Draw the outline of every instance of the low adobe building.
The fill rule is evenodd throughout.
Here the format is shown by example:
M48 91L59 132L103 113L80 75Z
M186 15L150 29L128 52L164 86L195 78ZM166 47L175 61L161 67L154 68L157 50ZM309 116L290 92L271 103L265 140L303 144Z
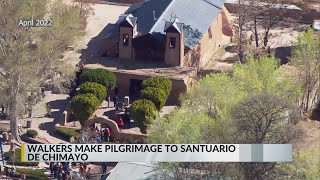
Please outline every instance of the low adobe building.
M93 64L85 66L85 69L91 69L99 67L108 69L116 73L120 95L124 96L130 94L131 89L138 88L143 80L153 76L165 76L172 80L173 84L173 89L168 99L168 104L177 104L179 101L179 94L186 92L196 78L198 70L210 60L212 53L222 45L223 35L231 36L232 32L229 25L228 18L229 13L224 6L224 0L146 0L146 1L134 4L126 11L106 34L104 38L105 45L102 57L98 62L102 65Z

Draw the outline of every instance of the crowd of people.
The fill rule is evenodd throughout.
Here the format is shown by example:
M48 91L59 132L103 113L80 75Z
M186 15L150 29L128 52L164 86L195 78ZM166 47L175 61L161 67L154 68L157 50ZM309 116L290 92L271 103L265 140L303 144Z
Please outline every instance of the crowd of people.
M51 175L54 179L63 180L71 180L70 169L69 164L68 162L64 162L60 163L50 162L49 165Z
M49 162L49 167L51 175L52 178L53 176L53 179L64 180L71 180L72 178L71 174L72 170L70 167L68 162L64 162L60 163L51 162L50 164ZM80 177L87 179L90 179L91 173L91 169L92 168L88 167L87 163L80 163L78 166L79 173ZM76 168L77 163L74 163L72 164L73 168Z
M103 129L104 128L97 128L99 127L93 128L95 127L91 127L87 129L86 129L84 133L85 134L87 134L81 138L80 143L94 143L109 142L110 140L111 132L109 128L108 127Z

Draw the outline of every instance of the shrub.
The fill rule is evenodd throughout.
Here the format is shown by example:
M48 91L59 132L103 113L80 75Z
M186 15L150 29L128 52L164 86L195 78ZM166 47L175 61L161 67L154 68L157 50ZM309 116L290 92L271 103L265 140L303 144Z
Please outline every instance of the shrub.
M32 137L32 138L37 136L38 134L39 133L35 130L30 129L28 130L27 130L26 134L28 137Z
M44 170L40 169L36 169L22 168L18 168L17 167L16 172L14 176L18 178L21 178L21 174L25 174L26 175L26 179L39 180L47 180L48 178L49 177L45 174Z
M82 94L75 96L71 101L71 108L73 112L76 119L79 120L80 124L83 126L84 126L86 122L93 114L99 106L100 104L99 99L97 99L94 95L90 94Z
M5 159L7 160L7 164L13 165L14 163L14 165L23 166L38 166L39 162L21 162L21 150L22 149L18 148L16 150L15 148L15 156L13 151L11 151L5 152Z
M69 138L74 137L76 141L77 140L81 137L80 129L74 129L62 127L57 127L59 128L56 128L57 133L62 136L62 137L66 139L71 139Z
M161 77L154 77L147 79L142 82L142 89L144 89L148 87L153 87L163 89L166 93L167 98L170 94L172 88L172 84L171 80L167 79L169 78Z
M102 85L94 82L85 82L87 83L83 83L80 87L80 94L92 94L100 100L101 103L106 97L107 92L106 88Z
M86 82L95 82L100 84L106 87L108 91L114 88L116 84L116 76L110 71L103 69L99 68L99 69L90 70L86 72L80 76L80 84L82 84Z
M167 99L167 97L166 93L163 89L151 87L148 87L141 91L141 98L149 100L153 102L158 111L160 111L164 105Z
M131 109L131 115L134 120L137 127L139 127L141 132L145 134L147 133L147 130L148 126L152 124L154 119L156 118L156 108L152 101L143 99L142 100L138 100L133 103Z

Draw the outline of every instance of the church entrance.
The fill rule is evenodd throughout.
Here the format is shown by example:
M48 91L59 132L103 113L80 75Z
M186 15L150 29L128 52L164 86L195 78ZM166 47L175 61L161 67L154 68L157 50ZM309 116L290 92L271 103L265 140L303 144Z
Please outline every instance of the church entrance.
M138 99L139 99L140 95L140 92L142 88L142 80L134 79L130 79L130 93L129 91L130 101L132 102Z

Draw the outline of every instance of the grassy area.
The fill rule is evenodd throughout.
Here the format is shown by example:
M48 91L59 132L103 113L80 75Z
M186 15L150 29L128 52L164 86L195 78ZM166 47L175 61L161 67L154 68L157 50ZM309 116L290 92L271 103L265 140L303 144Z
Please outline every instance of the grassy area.
M18 178L22 177L21 176L21 174L25 174L26 175L26 179L39 180L47 180L48 178L48 177L44 172L44 170L38 169L19 168L18 169L17 167L16 172L14 176Z
M38 166L39 162L21 162L21 149L19 148L15 150L15 155L14 157L14 153L13 151L5 152L5 157L7 161L8 164L12 165L15 164L13 165L24 166Z
M70 139L70 137L74 137L75 139L79 139L81 136L80 129L74 129L62 127L57 127L59 128L56 128L57 133L61 135L63 137L67 139Z

